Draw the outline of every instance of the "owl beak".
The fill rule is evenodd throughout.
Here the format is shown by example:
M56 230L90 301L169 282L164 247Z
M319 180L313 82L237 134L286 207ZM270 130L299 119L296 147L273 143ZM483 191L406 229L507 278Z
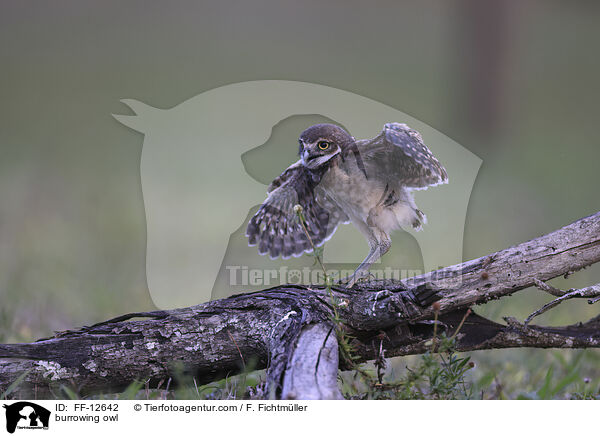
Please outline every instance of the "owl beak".
M309 154L308 150L304 150L301 154L301 157L303 164L307 164L307 163L309 159Z

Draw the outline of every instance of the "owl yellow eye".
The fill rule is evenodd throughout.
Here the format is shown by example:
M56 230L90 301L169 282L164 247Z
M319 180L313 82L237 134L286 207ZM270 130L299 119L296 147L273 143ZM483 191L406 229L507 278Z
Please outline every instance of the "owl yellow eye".
M329 142L325 141L319 141L317 145L319 149L323 150L327 150L329 148L330 144Z

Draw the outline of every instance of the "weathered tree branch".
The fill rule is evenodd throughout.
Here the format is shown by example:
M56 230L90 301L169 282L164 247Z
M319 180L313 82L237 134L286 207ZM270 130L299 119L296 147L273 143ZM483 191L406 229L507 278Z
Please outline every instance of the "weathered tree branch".
M55 337L28 344L0 344L0 392L5 391L18 376L26 372L23 382L10 394L15 397L49 397L61 385L66 385L83 395L123 389L134 380L148 381L151 386L173 377L181 368L199 383L205 383L241 371L246 365L257 369L268 368L267 379L270 395L275 398L339 398L335 377L338 364L336 338L331 332L332 302L324 289L287 285L176 310L130 314L78 330L58 333ZM351 289L333 288L339 315L355 340L353 344L362 360L376 359L384 349L386 357L422 353L432 335L432 302L439 298L441 326L451 334L455 331L467 307L505 296L555 277L568 274L600 261L600 212L547 235L484 257L403 281L376 281ZM527 326L509 318L505 326L472 314L467 319L458 336L457 348L461 351L514 347L567 348L600 347L600 321L598 317L583 324L561 327Z
M338 345L335 335L334 327L325 323L319 324L310 324L304 327L297 340L295 349L290 358L284 376L282 398L293 399L343 399L337 384L337 379L339 363L338 352Z
M542 289L559 297L553 300L534 312L526 318L524 324L529 324L533 318L542 314L565 301L574 298L590 298L587 303L593 304L599 301L600 297L600 284L580 289L571 289L568 291L561 291L544 283L540 282L536 285Z

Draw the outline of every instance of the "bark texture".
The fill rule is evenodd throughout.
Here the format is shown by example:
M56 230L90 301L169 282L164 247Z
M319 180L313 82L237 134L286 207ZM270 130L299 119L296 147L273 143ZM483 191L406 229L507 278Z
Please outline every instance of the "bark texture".
M325 289L288 285L232 297L182 309L129 314L78 330L62 332L34 343L0 345L0 392L4 392L21 375L22 382L10 388L10 396L16 398L51 398L53 390L64 384L81 395L121 390L135 380L148 381L152 387L183 371L201 384L240 372L245 368L267 369L268 393L273 398L341 398L336 381L338 366L337 341L332 329L332 300ZM600 212L544 236L487 256L403 281L375 281L358 285L353 289L333 288L337 311L346 328L355 339L353 344L362 360L378 359L383 349L386 357L423 353L432 334L433 302L438 300L440 327L451 333L456 330L468 307L502 297L558 276L570 274L600 260ZM574 348L600 347L600 317L585 323L562 327L543 327L523 324L509 317L505 326L471 313L458 335L458 349L462 351L509 347ZM594 297L597 285L575 296Z

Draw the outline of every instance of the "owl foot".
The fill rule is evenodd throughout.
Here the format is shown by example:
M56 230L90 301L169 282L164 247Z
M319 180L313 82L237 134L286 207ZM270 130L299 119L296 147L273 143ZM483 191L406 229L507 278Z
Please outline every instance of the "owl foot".
M367 282L371 280L377 278L373 274L368 271L361 271L357 270L354 274L343 279L338 280L338 284L345 286L347 288L352 288L356 283L363 282Z

